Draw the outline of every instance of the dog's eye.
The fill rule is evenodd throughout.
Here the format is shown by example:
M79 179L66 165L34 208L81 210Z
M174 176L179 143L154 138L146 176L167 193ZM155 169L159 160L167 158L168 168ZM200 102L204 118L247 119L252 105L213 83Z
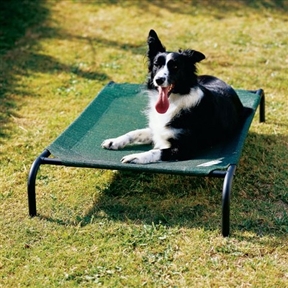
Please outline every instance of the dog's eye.
M159 68L163 65L159 62L157 60L155 63L154 61L154 66L158 68Z
M178 65L177 64L174 64L170 65L169 69L170 67L170 70L177 71L178 69Z
M165 63L165 57L164 57L161 55L155 59L153 65L158 68L162 67Z
M172 60L171 59L168 63L168 66L170 70L174 70L174 71L178 70L178 66L176 62Z

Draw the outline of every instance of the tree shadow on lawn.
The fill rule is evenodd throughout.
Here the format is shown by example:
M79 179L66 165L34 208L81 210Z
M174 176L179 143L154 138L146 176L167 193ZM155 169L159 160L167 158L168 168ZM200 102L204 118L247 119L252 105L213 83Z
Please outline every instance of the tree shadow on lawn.
M161 10L167 10L172 13L184 14L192 16L200 11L208 13L216 18L221 19L228 15L226 13L241 13L241 11L249 9L260 13L261 9L269 9L274 10L285 13L287 11L288 5L287 1L283 0L274 0L270 1L262 0L238 0L234 1L204 0L193 0L180 2L174 1L165 1L165 3L161 0L151 1L147 0L131 1L125 1L107 0L102 2L102 4L111 5L117 5L125 7L130 6L135 6L145 11L149 11L149 13L158 13L158 11L150 8L153 6ZM94 3L98 5L100 3L96 2Z
M223 179L145 173L125 172L117 171L107 189L102 190L99 197L97 196L93 205L85 214L76 216L76 221L63 221L44 216L39 216L49 221L65 225L79 225L83 226L91 224L96 219L108 219L112 221L139 224L161 224L174 227L202 228L206 230L221 230L221 196ZM288 216L287 169L288 157L286 151L287 136L261 135L249 132L246 142L243 155L237 169L232 188L231 211L231 234L243 231L249 231L261 236L269 234L280 237L288 232Z
M66 35L64 31L47 26L45 22L49 16L49 10L46 6L44 1L37 0L35 1L12 0L8 1L0 1L0 25L1 29L0 34L0 126L0 138L9 137L9 124L12 116L19 117L16 111L21 103L21 98L27 95L35 96L29 87L25 87L23 83L19 83L19 77L28 77L33 72L49 73L50 74L62 72L71 73L83 78L95 80L105 80L109 81L110 79L106 74L93 71L86 71L75 65L65 65L52 56L44 55L39 53L39 40L42 38L69 38L71 35Z
M45 6L43 1L33 1L11 0L9 1L0 1L0 28L1 26L0 35L0 132L0 137L4 137L7 136L7 131L3 129L9 121L11 115L15 115L15 109L17 106L13 96L17 91L17 76L11 67L13 64L15 67L15 57L11 56L11 61L9 58L9 51L13 49L24 35L29 27L35 25L40 25L47 17L49 13ZM7 57L4 56L8 53ZM32 45L34 44L31 40Z

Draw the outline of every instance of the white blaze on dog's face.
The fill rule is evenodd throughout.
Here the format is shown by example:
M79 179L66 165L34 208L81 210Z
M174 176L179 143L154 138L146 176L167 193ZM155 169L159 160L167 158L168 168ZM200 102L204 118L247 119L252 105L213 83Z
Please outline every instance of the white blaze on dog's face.
M174 83L171 81L172 75L171 66L175 68L175 59L176 53L161 53L161 54L157 56L155 60L153 69L155 69L155 75L153 80L153 84L157 87L159 93L159 97L157 103L155 107L158 113L163 114L168 110L169 106L169 101L168 99L171 92L174 87Z
M168 83L169 72L167 63L171 60L172 56L172 53L170 53L166 55L166 58L163 54L159 56L156 63L154 64L156 65L160 68L157 72L153 80L155 86L158 87L158 86L165 87L170 86L168 85L172 83ZM161 63L162 61L163 65ZM162 67L159 66L162 65ZM161 59L162 58L164 59Z

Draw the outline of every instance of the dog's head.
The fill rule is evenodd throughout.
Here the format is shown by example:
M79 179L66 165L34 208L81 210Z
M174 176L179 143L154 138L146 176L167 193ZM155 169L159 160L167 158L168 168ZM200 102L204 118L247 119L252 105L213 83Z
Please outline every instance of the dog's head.
M147 41L148 45L148 50L147 54L148 58L148 84L147 82L148 89L157 89L159 93L159 104L156 108L159 113L165 113L169 106L168 96L172 93L183 95L188 94L191 88L197 85L196 67L196 63L206 58L202 53L194 50L180 50L177 52L167 52L165 48L162 44L154 30L150 30Z

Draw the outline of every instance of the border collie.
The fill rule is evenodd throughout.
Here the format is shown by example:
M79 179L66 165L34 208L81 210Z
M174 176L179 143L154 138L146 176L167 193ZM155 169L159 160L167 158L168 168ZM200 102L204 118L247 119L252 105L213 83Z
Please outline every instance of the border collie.
M133 163L142 164L163 161L188 160L192 158L201 150L209 147L232 136L239 125L244 110L242 104L235 91L223 81L213 76L197 76L196 64L206 58L202 53L194 50L180 50L176 52L168 52L162 44L155 31L151 30L148 36L148 75L147 88L150 101L147 111L147 115L149 122L148 128L136 130L116 138L104 140L102 147L106 149L116 150L132 144L153 144L153 149L146 152L127 155L121 159L121 163Z

